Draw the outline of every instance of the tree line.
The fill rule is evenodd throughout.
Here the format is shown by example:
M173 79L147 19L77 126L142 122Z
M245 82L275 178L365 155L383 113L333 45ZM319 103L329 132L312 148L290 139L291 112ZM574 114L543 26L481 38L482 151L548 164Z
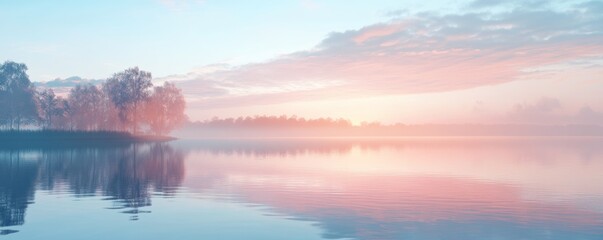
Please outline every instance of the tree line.
M307 119L302 117L281 115L282 116L250 116L234 118L219 118L215 117L210 120L192 123L193 125L207 127L238 128L236 127L265 128L292 128L294 127L309 128L318 127L316 128L327 127L346 128L353 127L353 124L349 120L341 118L325 118Z
M114 74L100 85L84 84L77 85L71 89L67 97L57 96L51 88L43 89L37 89L30 80L26 72L28 68L25 64L7 61L0 65L0 129L11 130L21 130L23 126L47 129L78 131L126 131L136 134L142 133L165 134L186 122L185 107L185 101L181 90L172 83L166 82L160 86L153 86L151 73L140 70L137 66Z

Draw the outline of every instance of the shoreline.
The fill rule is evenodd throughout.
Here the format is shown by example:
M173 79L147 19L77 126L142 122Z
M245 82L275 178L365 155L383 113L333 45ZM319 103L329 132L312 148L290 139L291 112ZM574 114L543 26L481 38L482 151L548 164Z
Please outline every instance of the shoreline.
M77 146L117 146L138 143L156 143L173 141L178 138L167 136L145 135L135 135L125 132L97 131L74 131L52 130L24 130L18 131L14 130L8 131L0 130L0 148L13 147L32 147L36 148L43 147L59 147L64 146L68 147Z

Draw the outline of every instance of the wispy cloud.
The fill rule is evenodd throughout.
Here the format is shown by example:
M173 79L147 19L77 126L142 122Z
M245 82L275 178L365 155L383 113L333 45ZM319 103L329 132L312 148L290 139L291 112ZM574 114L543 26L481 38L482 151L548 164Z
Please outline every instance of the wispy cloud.
M515 104L509 112L504 116L498 116L497 118L498 122L528 124L593 124L598 125L603 122L603 113L594 109L587 105L580 107L577 111L573 111L562 104L562 101L557 98L549 97L542 97L533 102L527 102Z
M191 7L192 6L202 4L206 1L204 0L159 0L160 3L165 6L171 10L176 11L182 11L187 9Z
M313 0L300 0L300 4L304 9L311 10L315 10L321 8L321 6L317 1Z
M543 7L547 5L548 1L544 0L475 0L469 4L470 7L479 8L487 8L503 6L520 6L525 8L526 7L535 7L533 8Z
M530 8L512 7L509 11L497 12L478 11L459 14L420 13L350 31L331 33L313 49L284 55L266 62L220 68L213 71L197 71L184 75L170 76L169 80L178 80L187 95L203 101L197 103L191 102L190 106L219 107L277 103L310 99L449 91L502 83L526 78L527 70L594 56L603 56L603 16L598 1L575 4L562 10L547 7L537 1L530 1ZM476 5L498 4L502 1L476 1Z

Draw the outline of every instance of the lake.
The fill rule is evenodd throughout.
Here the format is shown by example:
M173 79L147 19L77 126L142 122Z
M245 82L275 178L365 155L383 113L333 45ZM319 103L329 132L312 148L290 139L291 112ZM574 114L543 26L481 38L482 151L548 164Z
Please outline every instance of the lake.
M286 239L290 240L333 239L558 239L603 239L603 138L393 138L386 139L180 140L168 143L66 148L0 148L0 239Z

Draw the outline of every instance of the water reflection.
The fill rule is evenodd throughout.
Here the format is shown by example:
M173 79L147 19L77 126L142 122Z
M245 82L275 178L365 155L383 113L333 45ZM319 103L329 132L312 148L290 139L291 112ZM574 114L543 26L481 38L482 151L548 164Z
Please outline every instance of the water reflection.
M25 213L27 206L33 199L34 189L37 173L37 165L31 162L21 161L21 153L11 151L9 152L1 152L0 157L3 161L0 161L0 227L19 225L24 224ZM3 230L3 234L13 233L12 232Z
M24 224L25 213L28 206L34 200L33 196L37 186L38 190L43 190L60 194L69 194L77 198L100 195L105 196L114 203L111 209L120 209L125 213L133 214L132 220L138 219L138 214L148 211L140 211L139 208L151 205L151 191L160 192L167 195L173 194L174 189L179 187L184 177L184 153L174 150L170 145L162 143L155 144L138 144L125 147L107 148L85 148L25 150L15 149L0 151L0 209L1 219L0 226L4 227Z
M581 159L586 161L603 153L603 138L595 137L474 137L434 137L414 138L334 138L262 139L222 139L200 140L184 140L179 142L178 146L184 149L207 152L212 154L233 155L262 156L270 155L275 156L290 156L310 154L325 155L340 155L349 154L353 149L379 151L385 149L395 149L399 150L410 149L427 149L431 150L452 149L463 151L476 151L480 152L494 150L507 153L538 154L550 155L550 150L555 149L578 154Z
M211 142L207 141L189 143L195 163L188 162L189 175L185 185L214 196L231 195L239 202L269 207L271 211L296 219L316 222L323 230L322 237L330 239L348 238L356 239L599 239L603 234L603 189L600 184L603 180L603 141L599 139L575 138L531 138L513 139L509 138L447 139L425 139L355 140L335 139L318 141L304 140L285 142L280 140Z
M212 239L236 239L247 238L270 239L359 239L601 239L603 232L603 139L595 138L430 138L410 139L307 139L180 141L170 144L135 145L124 147L52 149L0 149L0 234L35 238L25 226L47 233L57 233L46 229L78 224L66 217L53 218L57 223L46 221L39 215L25 214L35 206L51 206L47 196L66 196L69 200L90 199L76 206L99 206L103 212L79 212L68 209L76 204L72 202L63 203L61 211L83 217L87 214L101 215L105 212L127 213L129 217L119 221L103 219L94 222L108 229L100 235L106 238L123 238L134 236L151 239L161 239L177 233L180 239L198 239L202 236ZM316 236L299 236L291 233L310 231L291 223L306 223L317 231ZM82 230L70 238L86 237L89 232ZM242 235L229 236L238 230ZM252 213L239 213L249 208ZM79 228L93 227L79 224ZM63 239L71 236L56 235Z

